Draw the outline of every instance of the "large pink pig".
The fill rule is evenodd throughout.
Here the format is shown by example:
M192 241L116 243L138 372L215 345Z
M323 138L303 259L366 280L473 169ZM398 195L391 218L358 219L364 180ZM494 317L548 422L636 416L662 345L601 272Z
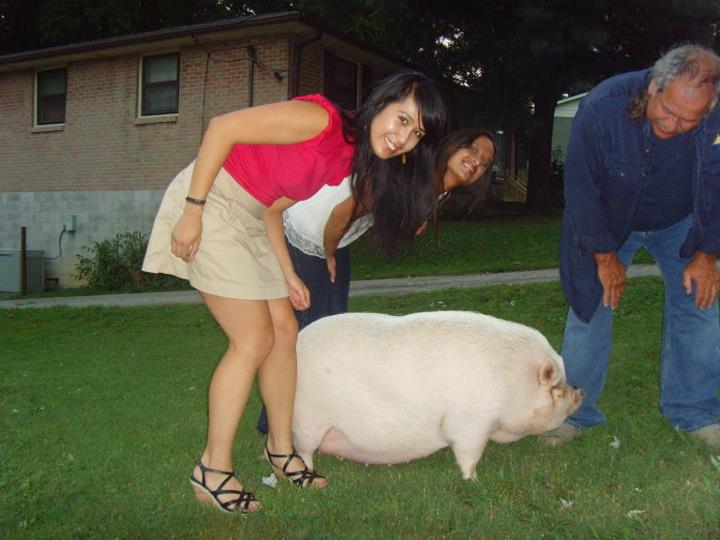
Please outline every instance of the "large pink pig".
M563 361L540 332L527 326L477 313L445 311L420 313L400 317L369 313L350 313L323 318L302 330L298 342L298 378L293 429L296 449L309 467L313 467L313 452L317 451L368 464L394 464L426 456L450 445L465 479L475 479L476 466L488 441L511 442L529 434L539 434L557 428L580 404L583 394L566 383Z

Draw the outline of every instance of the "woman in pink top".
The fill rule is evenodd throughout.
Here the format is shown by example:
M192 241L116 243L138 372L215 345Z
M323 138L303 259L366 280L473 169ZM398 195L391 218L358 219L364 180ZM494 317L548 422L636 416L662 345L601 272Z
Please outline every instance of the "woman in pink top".
M377 84L360 110L351 113L339 110L322 96L307 96L284 102L244 109L214 118L209 124L195 162L178 175L167 190L153 228L143 269L186 277L198 289L209 310L229 339L228 348L213 374L209 391L209 415L207 443L189 478L200 501L213 503L223 511L255 512L261 505L240 483L233 472L231 453L233 441L257 372L260 393L267 409L269 428L265 456L275 472L299 486L325 487L328 481L307 467L292 447L291 427L295 388L297 324L293 309L305 309L311 304L310 292L294 271L284 239L282 212L296 201L309 198L325 184L338 184L351 173L355 177L349 215L335 219L340 234L354 214L372 212L379 244L390 254L412 239L435 203L431 171L435 146L445 130L445 108L433 81L416 71L398 71Z

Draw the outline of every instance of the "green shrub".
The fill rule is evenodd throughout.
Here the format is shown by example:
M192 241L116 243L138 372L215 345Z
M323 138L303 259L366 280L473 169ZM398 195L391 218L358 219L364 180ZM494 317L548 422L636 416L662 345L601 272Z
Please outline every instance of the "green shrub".
M187 288L187 282L173 276L145 273L141 269L148 241L148 234L134 230L134 232L116 234L112 239L97 242L91 246L84 246L83 250L88 254L78 254L75 266L76 277L87 282L90 287L105 290L129 290L142 288L157 289L168 289Z

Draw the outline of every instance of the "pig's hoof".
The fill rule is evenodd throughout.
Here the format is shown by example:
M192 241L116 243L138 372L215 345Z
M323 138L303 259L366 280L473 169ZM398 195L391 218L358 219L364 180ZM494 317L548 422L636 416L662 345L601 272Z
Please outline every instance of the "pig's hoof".
M316 473L308 468L303 459L294 451L290 454L275 454L271 453L266 445L265 449L267 460L279 477L281 475L289 481L302 489L310 485L316 487L323 488L327 486L326 478ZM302 468L297 470L289 470L294 458L302 464ZM279 467L274 460L285 459L282 467Z
M569 424L565 423L558 428L538 436L538 442L545 446L553 447L562 445L571 441L577 438L581 435L581 430Z

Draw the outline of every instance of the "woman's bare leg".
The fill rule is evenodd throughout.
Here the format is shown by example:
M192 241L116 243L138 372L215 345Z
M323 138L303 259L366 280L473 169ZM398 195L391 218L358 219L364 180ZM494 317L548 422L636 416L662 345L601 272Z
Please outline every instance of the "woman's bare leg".
M296 360L297 322L293 309L288 298L267 301L274 331L274 342L270 353L260 367L258 373L259 389L267 411L269 429L267 446L270 453L290 455L293 451L291 429L295 393L297 364ZM294 458L288 468L288 472L303 470L304 466L300 459ZM324 488L328 482L322 478L316 478L311 485ZM282 467L284 461L278 458L275 464Z
M274 337L271 318L266 301L232 299L201 293L202 297L211 313L228 337L228 348L215 370L209 387L208 431L207 442L201 458L202 463L207 467L228 471L232 470L232 449L238 424L247 402L257 370L272 349ZM213 490L226 477L210 473L206 477L208 486ZM223 487L229 489L242 489L242 485L233 479ZM257 510L260 504L252 502L249 511ZM200 478L199 467L194 472L196 478ZM222 496L220 500L230 500L233 496Z

